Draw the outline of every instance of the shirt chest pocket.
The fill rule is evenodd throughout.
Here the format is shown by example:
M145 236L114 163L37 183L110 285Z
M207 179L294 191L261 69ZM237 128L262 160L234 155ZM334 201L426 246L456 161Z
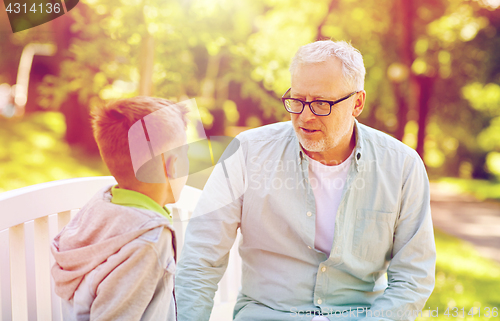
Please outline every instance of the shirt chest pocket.
M386 256L392 248L396 213L384 212L360 209L356 211L356 217L354 229L353 239L352 254L360 259L372 262L384 260Z

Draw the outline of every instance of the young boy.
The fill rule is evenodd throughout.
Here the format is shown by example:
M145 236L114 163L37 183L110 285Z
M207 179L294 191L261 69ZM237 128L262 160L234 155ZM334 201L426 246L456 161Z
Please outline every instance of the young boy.
M56 293L62 298L64 320L175 320L175 303L173 297L173 275L175 271L175 241L171 218L164 205L176 202L187 179L187 166L186 137L186 108L163 99L147 97L136 97L115 102L92 111L93 130L102 158L118 184L102 189L84 206L54 240L51 249L56 261L52 269ZM164 177L154 177L156 184L137 176L137 159L147 160L152 157L152 143L159 154L149 162L153 167L159 164L161 169L146 170ZM130 154L141 150L151 153L146 155ZM142 131L130 130L131 126ZM144 146L135 146L142 142ZM148 166L147 162L140 170Z

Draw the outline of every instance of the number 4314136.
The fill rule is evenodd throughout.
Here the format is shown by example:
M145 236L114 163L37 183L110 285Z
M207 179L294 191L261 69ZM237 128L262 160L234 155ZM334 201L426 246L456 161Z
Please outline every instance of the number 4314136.
M489 308L491 307L486 307L482 309L484 311L481 311L481 308L477 308L473 307L468 311L467 315L469 315L473 317L476 315L481 318L481 314L485 317L498 317L498 309L497 307ZM447 308L444 313L445 316L450 317L465 317L466 312L464 307L460 309L456 307L453 308Z
M9 4L6 9L6 11L12 14L13 13L25 13L25 14L30 12L35 13L52 13L52 12L56 13L60 13L61 9L61 4L59 3L55 3L54 5L51 3L45 3L45 7L44 8L43 3L38 4L38 5L34 3L29 9L26 3L22 4L18 3L9 3Z

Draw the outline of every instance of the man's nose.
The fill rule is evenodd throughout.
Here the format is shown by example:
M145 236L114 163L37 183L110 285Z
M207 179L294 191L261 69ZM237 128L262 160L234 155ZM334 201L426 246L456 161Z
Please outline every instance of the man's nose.
M306 103L302 112L299 116L303 122L306 122L314 119L317 117L312 111L310 107L310 106L309 102L307 105Z

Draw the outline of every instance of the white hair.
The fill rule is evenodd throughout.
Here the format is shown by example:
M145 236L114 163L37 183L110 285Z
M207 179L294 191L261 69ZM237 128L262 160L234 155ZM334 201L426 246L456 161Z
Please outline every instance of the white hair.
M337 57L342 63L343 78L344 82L349 90L354 90L359 91L364 89L364 80L366 72L361 53L350 44L344 41L339 41L335 42L331 40L325 40L321 41L317 41L303 46L301 46L293 58L290 67L290 72L293 76L294 71L299 64L318 63L327 61L331 57Z

